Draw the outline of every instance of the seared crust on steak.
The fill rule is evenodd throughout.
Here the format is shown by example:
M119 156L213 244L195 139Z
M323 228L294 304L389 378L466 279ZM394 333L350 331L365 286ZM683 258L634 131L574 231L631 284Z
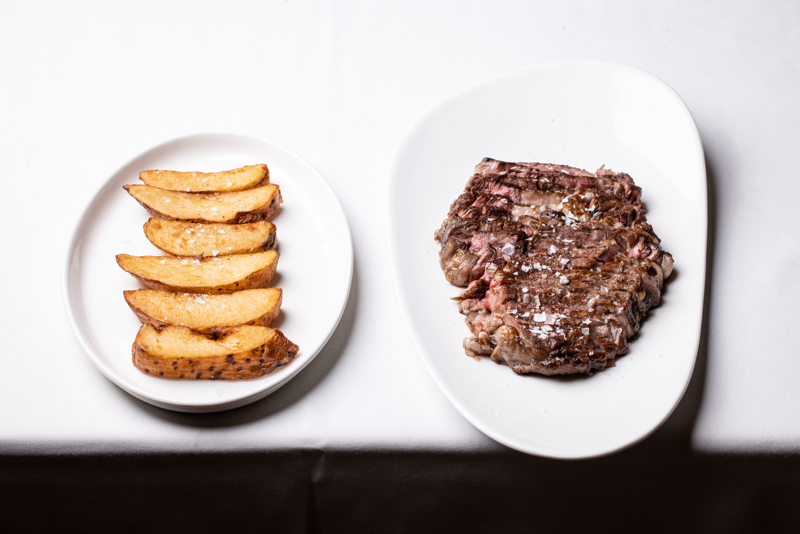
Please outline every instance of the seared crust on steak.
M647 221L640 189L629 175L601 168L595 174L568 166L533 163L509 163L486 158L478 164L464 191L455 201L435 237L441 243L440 264L449 283L467 288L457 300L472 334L463 343L469 356L488 356L497 363L507 363L516 373L565 374L584 373L614 365L614 358L628 351L628 339L637 332L648 310L659 303L664 280L672 273L672 256L661 248L660 241Z

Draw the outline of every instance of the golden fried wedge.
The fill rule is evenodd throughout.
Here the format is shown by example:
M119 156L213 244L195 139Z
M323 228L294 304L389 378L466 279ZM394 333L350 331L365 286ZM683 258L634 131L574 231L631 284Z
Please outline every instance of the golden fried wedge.
M172 255L194 257L202 256L207 257L258 252L274 249L276 242L275 227L272 223L265 221L237 225L192 223L183 221L170 221L151 217L144 226L145 235L156 247Z
M239 191L267 184L269 183L269 171L265 164L246 166L228 171L208 173L196 172L185 172L154 170L140 172L139 177L146 185L174 191L195 192L206 192Z
M237 255L205 259L185 259L157 256L135 256L124 254L117 255L116 260L120 267L151 289L193 293L230 293L236 291L263 287L270 281L276 270L279 254L274 250L260 253Z
M272 184L242 191L215 193L193 193L169 191L145 185L124 185L127 192L152 214L159 218L173 220L184 220L192 222L231 223L235 224L254 222L268 219L273 216L282 201L279 186Z
M148 289L123 292L127 303L142 322L158 328L169 325L186 326L199 332L210 333L214 327L222 327L242 325L270 326L278 315L282 301L282 290L269 288L238 291L230 294L214 294L178 293Z
M290 363L297 355L298 347L277 330L258 326L240 326L218 329L211 335L197 333L186 327L168 326L160 330L148 325L143 325L138 333L132 349L134 365L143 372L158 377L184 379L243 379L256 378L270 373L279 367Z

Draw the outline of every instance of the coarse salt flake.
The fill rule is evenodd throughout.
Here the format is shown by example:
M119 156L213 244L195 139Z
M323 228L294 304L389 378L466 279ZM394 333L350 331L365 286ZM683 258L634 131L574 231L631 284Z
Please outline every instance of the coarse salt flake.
M233 182L228 182L227 185L229 187L231 187L233 184Z
M510 255L514 253L515 249L513 245L509 243L507 243L502 247L501 251L503 254Z
M181 264L185 265L188 264L188 260L181 260Z
M522 290L523 293L528 293L528 291L529 291L527 287L523 287Z
M562 275L559 280L560 284L567 285L565 284L569 284L569 281L567 277L563 275Z
M534 313L534 321L538 322L542 322L546 321L547 316L545 312L541 312L543 313Z
M556 245L551 245L549 249L550 253L556 253L557 249L555 246Z
M159 263L161 264L165 264L166 263L166 259L162 259Z

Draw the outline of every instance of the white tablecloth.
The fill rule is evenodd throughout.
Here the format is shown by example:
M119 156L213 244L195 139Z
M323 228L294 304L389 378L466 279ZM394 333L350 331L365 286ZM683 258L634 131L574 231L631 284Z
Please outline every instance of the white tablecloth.
M800 453L800 368L794 361L800 336L800 285L794 271L800 264L796 199L800 192L800 3L792 1L527 2L523 1L272 1L260 2L5 2L0 9L0 152L3 189L2 321L6 335L1 353L5 378L0 389L0 450L6 458L27 459L14 481L36 471L35 460L75 453L93 456L153 453L253 454L267 459L273 451L316 451L323 455L368 453L417 455L531 462L493 442L468 424L437 389L413 347L399 311L388 258L386 202L388 166L401 138L422 112L456 92L497 75L538 63L574 59L608 61L634 66L662 78L681 95L696 119L706 152L710 193L709 266L704 333L693 383L676 412L656 434L610 463L619 468L663 457L678 442L685 458L716 458L720 454ZM121 391L93 367L70 330L61 297L61 269L66 243L85 206L108 177L129 159L160 142L188 134L215 131L244 133L278 141L319 168L337 194L350 222L355 248L355 273L349 302L337 332L316 360L285 388L249 407L222 414L185 415L154 408Z

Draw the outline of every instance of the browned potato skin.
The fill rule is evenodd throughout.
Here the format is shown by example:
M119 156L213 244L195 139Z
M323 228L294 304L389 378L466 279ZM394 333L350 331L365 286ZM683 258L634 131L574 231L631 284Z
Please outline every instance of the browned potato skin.
M272 228L271 232L258 246L237 248L230 250L223 246L219 249L218 254L214 255L211 250L197 249L198 254L183 254L180 238L174 235L167 238L160 236L158 232L161 229L159 225L176 223L180 224L184 223L189 224L204 224L202 223L192 223L188 221L180 220L175 220L170 223L161 223L166 219L152 218L147 221L143 227L145 235L152 244L161 250L174 256L181 257L198 257L201 253L203 257L210 257L261 252L275 249L277 245L277 239L274 225L263 221L262 224L269 224ZM236 228L240 226L248 226L246 225L231 225L225 224L223 226ZM216 223L207 226L223 225L224 224ZM177 231L181 236L184 234Z
M245 289L254 289L264 287L270 282L276 271L278 262L275 261L263 269L254 272L242 279L234 283L217 286L191 287L174 286L155 280L145 278L126 270L130 274L148 288L152 289L179 292L206 294L229 293ZM125 269L120 263L120 255L117 255L116 259L121 268Z
M277 264L275 263L263 269L255 272L240 281L230 284L212 287L185 287L169 285L155 280L150 280L131 273L130 274L148 288L153 289L171 291L204 294L229 293L245 289L251 289L264 287L270 282L276 271Z
M209 173L172 171L164 170L160 171L156 170L142 171L139 175L140 180L146 184L151 186L174 191L186 191L187 185L192 192L214 192L239 191L268 184L270 180L267 164L258 164L250 165L226 171ZM213 182L226 182L232 181L233 186L221 185L214 187ZM198 182L198 179L206 178L212 181L206 183ZM245 175L244 180L241 175Z
M280 332L276 330L276 335L272 342L244 352L230 354L225 357L173 358L166 360L143 349L135 341L132 348L132 362L141 371L156 377L176 379L245 379L258 378L269 374L279 367L289 364L297 356L298 346L290 341Z
M271 219L275 214L283 201L280 190L278 189L270 202L253 211L245 212L239 212L230 219L223 221L213 221L200 217L184 219L179 219L158 211L154 208L135 198L150 214L156 217L167 220L180 220L197 223L214 223L237 224L248 223ZM123 188L130 194L131 185L124 185ZM189 194L202 194L200 193L186 193Z
M133 304L129 298L129 294L135 293L131 290L123 291L123 293L126 301L131 309L141 322L160 329L166 326L180 326L173 323L169 323L148 314L143 310ZM277 305L277 306L265 314L249 322L224 325L216 325L219 327L226 327L244 325L270 327L274 322L280 313L280 307L282 304L282 290ZM210 333L212 329L192 327L195 331L203 333Z

